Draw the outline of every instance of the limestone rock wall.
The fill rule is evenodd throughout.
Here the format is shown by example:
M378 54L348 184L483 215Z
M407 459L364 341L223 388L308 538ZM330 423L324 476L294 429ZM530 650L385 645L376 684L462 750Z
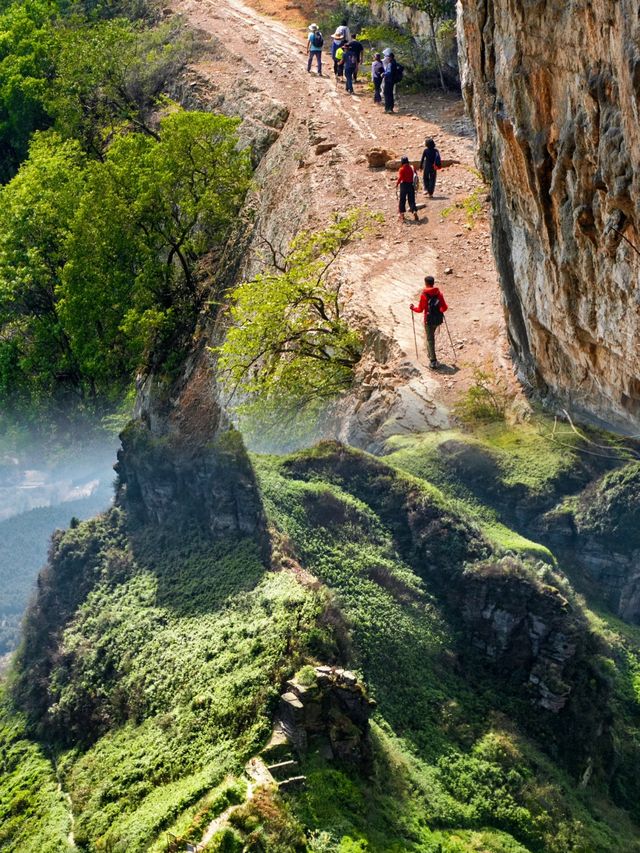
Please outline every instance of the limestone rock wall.
M636 432L640 418L640 256L629 243L640 249L640 0L459 0L463 92L477 127L479 165L492 188L494 250L502 283L509 333L523 378L583 414L630 432Z

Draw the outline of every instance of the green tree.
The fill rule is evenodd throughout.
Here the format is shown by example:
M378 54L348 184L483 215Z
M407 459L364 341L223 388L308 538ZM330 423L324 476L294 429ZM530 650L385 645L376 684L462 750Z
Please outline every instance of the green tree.
M230 394L238 393L241 401L237 408L242 414L262 416L268 413L278 416L313 411L349 387L362 352L362 335L344 317L341 294L344 278L334 265L348 244L365 235L377 219L357 209L343 215L338 214L327 228L315 233L304 231L295 237L284 257L270 247L274 269L236 287L231 294L233 324L218 351L222 382Z
M12 181L0 190L0 398L15 405L34 403L43 398L58 396L65 400L71 395L83 397L84 390L80 368L60 316L57 295L66 258L66 243L79 198L84 190L85 162L79 143L72 141L63 141L53 132L35 134L29 158Z
M87 150L102 160L108 147L123 126L159 138L152 116L169 80L174 80L184 65L192 49L191 40L180 34L175 25L167 24L147 30L122 18L94 24L86 24L76 19L57 29L57 60L55 85L50 90L46 106L55 118L55 126L64 135L80 139Z
M30 137L35 130L47 128L52 123L44 103L53 73L55 50L52 22L57 11L57 4L48 0L29 0L7 6L0 14L0 183L4 183L14 175L20 163L26 157Z
M249 151L237 151L237 120L210 114L177 111L160 122L158 138L140 133L119 134L102 161L89 160L78 141L64 140L52 130L35 135L28 157L15 178L0 191L0 400L6 405L58 402L63 409L72 397L82 405L94 408L117 402L130 385L134 373L182 353L215 273L215 257L208 263L207 274L198 270L201 257L219 256L251 180Z
M121 135L110 148L104 162L90 165L87 191L81 200L68 246L68 260L60 293L61 313L84 367L106 391L117 375L127 382L133 371L149 364L149 359L162 360L190 334L211 282L198 272L199 261L205 254L220 252L250 183L249 151L237 151L236 119L209 114L178 111L161 121L159 139L141 134Z
M451 0L395 0L402 5L419 10L427 15L429 22L432 47L441 83L442 89L446 91L446 85L444 77L442 61L440 55L436 31L436 23L437 21L455 16L455 3Z

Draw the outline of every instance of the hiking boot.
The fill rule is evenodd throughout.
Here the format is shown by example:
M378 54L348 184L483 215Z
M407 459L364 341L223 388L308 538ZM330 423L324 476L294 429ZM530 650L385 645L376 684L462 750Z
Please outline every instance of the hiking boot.
M440 366L438 361L436 360L431 360L429 365L430 369L434 370L438 368Z

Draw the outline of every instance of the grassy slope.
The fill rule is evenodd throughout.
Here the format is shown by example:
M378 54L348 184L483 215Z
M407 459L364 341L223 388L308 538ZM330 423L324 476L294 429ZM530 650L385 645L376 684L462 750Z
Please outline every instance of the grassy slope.
M433 590L429 568L445 577L488 550L483 535L488 523L477 505L434 475L438 488L421 480L425 441L403 447L390 461L413 472L400 476L388 465L357 454L321 448L286 459L257 458L255 464L267 516L274 532L275 558L291 565L297 561L323 584L301 583L294 571L265 572L253 541L213 543L197 531L138 532L121 539L90 524L69 532L65 560L82 551L82 537L104 538L93 587L64 632L62 651L51 677L53 700L48 719L53 731L75 733L76 744L56 755L59 776L74 805L76 843L86 850L161 851L171 849L167 830L196 841L205 823L241 796L242 788L230 781L268 735L270 715L282 681L306 659L331 661L338 655L361 673L379 704L373 731L376 757L374 778L365 780L310 753L306 760L307 789L287 798L295 819L283 804L250 805L234 831L244 838L261 835L267 851L294 850L295 822L315 833L309 849L350 851L491 851L499 853L639 850L638 830L595 783L584 791L525 734L517 721L529 710L484 673L465 670L458 659L459 627ZM3 746L28 756L29 780L15 771L1 789L0 814L6 850L63 849L69 821L49 763L14 718L5 723ZM618 648L610 663L630 733L636 725L639 683L636 634L593 618L595 626ZM417 563L406 520L418 511L428 518L433 541L430 566Z

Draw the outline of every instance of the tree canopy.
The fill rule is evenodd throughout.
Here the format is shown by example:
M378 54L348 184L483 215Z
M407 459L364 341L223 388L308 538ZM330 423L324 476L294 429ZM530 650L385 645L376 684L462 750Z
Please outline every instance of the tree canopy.
M354 368L362 355L362 335L345 317L342 295L344 279L336 262L350 243L363 237L378 219L357 209L344 214L337 214L329 226L318 232L301 231L282 255L271 247L272 269L242 283L233 290L231 314L233 323L217 352L221 378L227 392L235 396L236 407L242 416L281 419L290 415L312 414L351 385Z
M102 160L90 160L77 140L63 140L54 130L35 135L28 158L14 179L0 190L0 401L30 405L51 398L66 404L71 394L88 404L119 395L126 389L134 372L147 364L151 354L160 359L192 330L205 290L196 273L199 257L223 244L250 182L249 153L237 150L237 120L208 114L177 111L162 120L157 137L138 133L118 135Z

